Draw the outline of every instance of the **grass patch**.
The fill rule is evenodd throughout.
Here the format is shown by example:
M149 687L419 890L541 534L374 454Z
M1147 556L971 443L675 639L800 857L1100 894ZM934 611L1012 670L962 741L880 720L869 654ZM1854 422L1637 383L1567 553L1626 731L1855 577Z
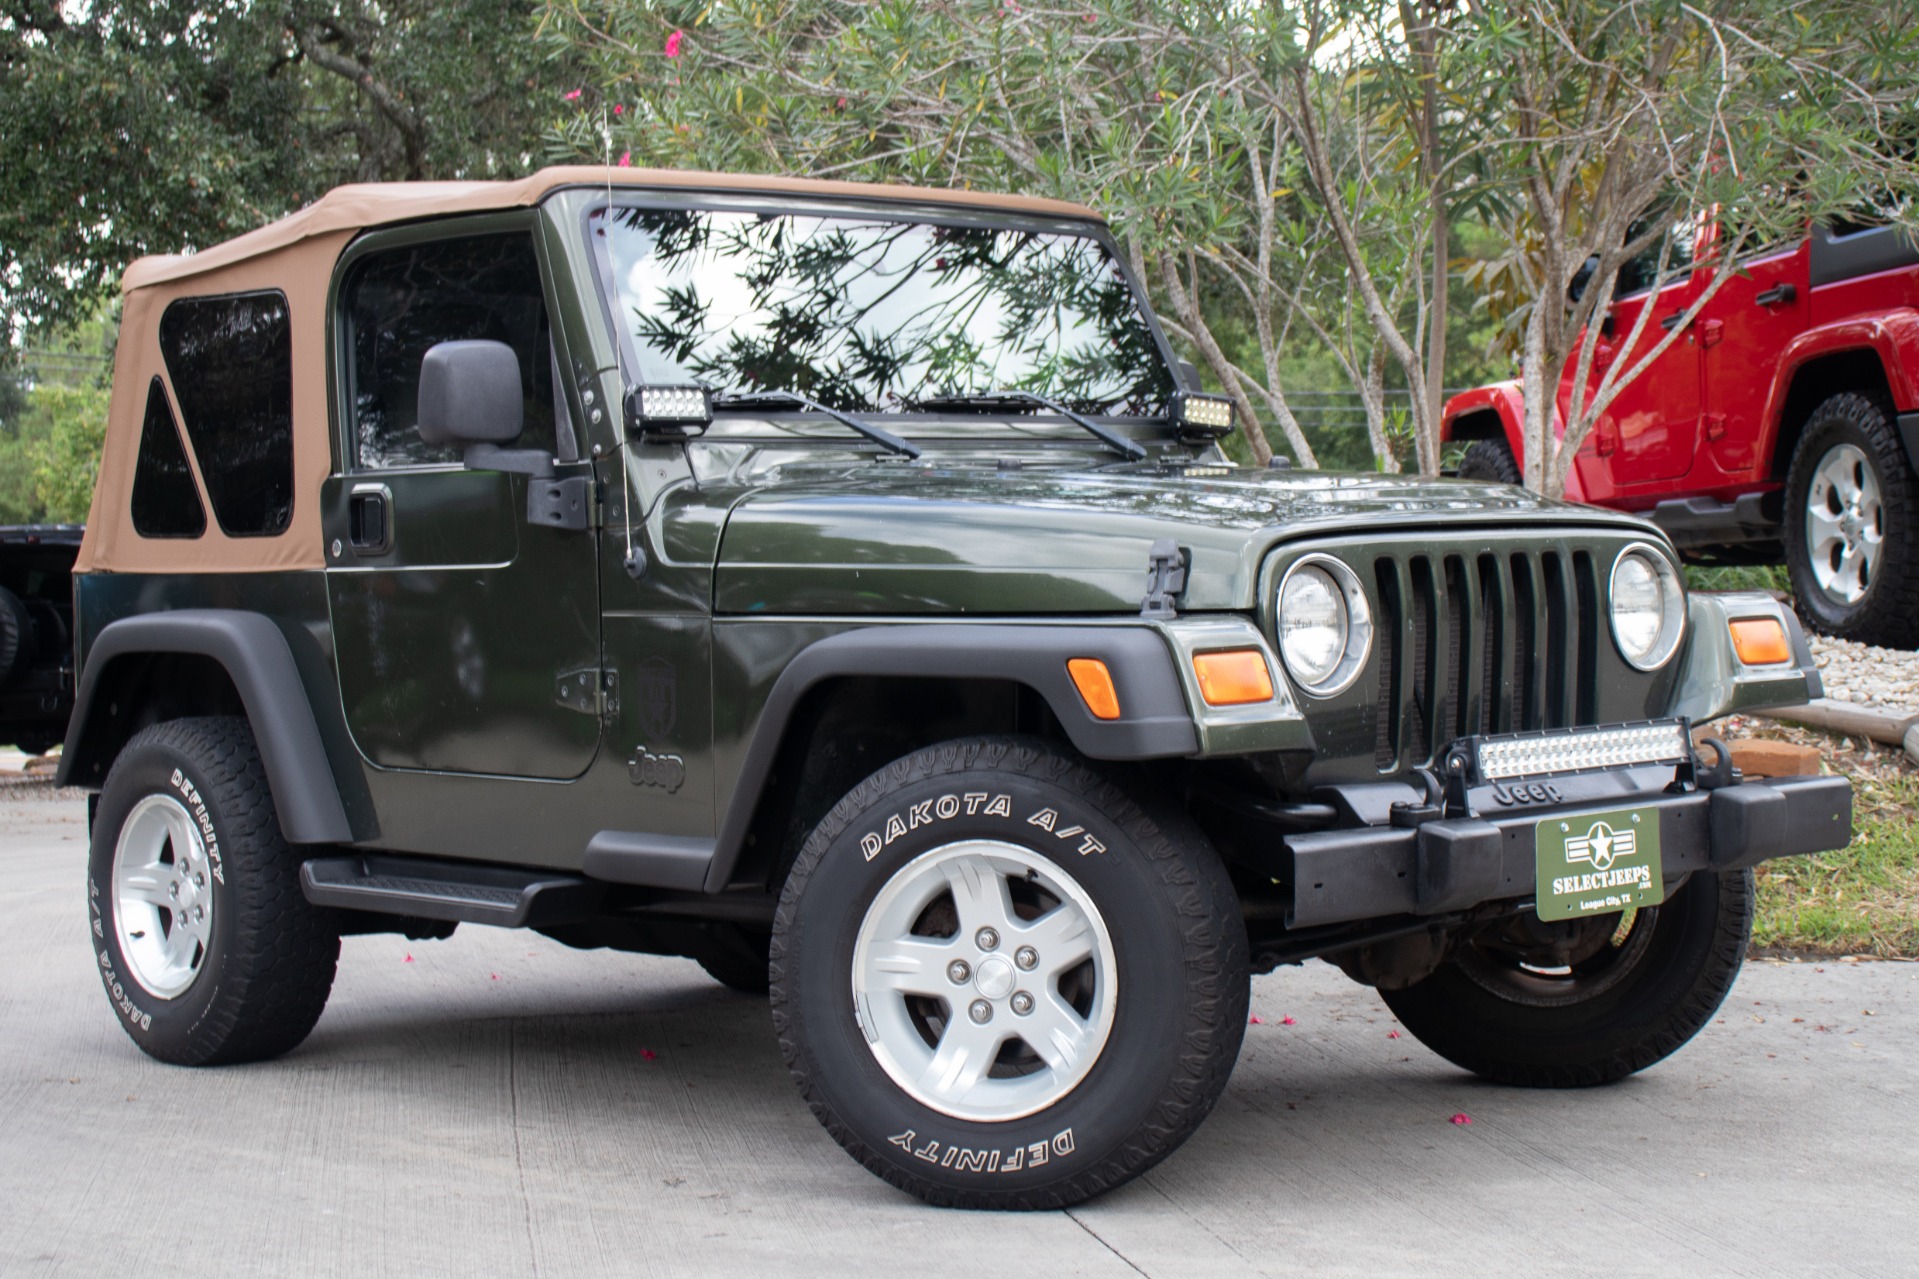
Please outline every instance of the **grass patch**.
M1758 949L1831 956L1866 955L1888 958L1919 958L1919 774L1900 752L1794 730L1760 731L1751 734L1808 740L1825 750L1829 769L1851 776L1855 786L1854 837L1848 848L1815 856L1784 858L1762 864L1755 872L1758 894L1753 944Z
M1758 590L1790 592L1791 588L1788 572L1784 565L1718 566L1687 565L1684 570L1689 589L1704 591L1747 591Z

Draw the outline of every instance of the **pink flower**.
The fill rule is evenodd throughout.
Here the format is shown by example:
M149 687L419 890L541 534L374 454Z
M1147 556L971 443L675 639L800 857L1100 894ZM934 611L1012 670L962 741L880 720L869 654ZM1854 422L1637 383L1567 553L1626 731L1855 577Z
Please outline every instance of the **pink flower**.
M579 100L582 96L583 90L579 89L575 89L564 94L563 96L564 100L570 102Z
M1249 1025L1259 1025L1264 1024L1261 1018L1257 1015L1252 1015L1249 1019Z
M498 973L493 973L489 976L492 981L496 981L500 980Z
M616 103L613 107L613 114L617 116L623 114L624 109L623 104Z
M1396 1030L1389 1031L1388 1038L1394 1040L1401 1038L1400 1032Z
M402 963L411 963L415 962L413 956L409 953L404 956Z
M1295 1019L1289 1015L1283 1017L1281 1020L1281 1024L1287 1026L1291 1026L1296 1024Z
M619 167L631 167L631 150L623 152L617 163Z
M1462 1112L1453 1114L1448 1122L1456 1126L1470 1126L1474 1121L1470 1116Z
M848 104L848 99L842 96L837 99L836 104L836 109L844 110Z
M657 1054L651 1050L643 1048L640 1053L641 1058L646 1061L653 1061L657 1059Z
M669 58L678 58L681 53L684 36L682 30L676 30L670 34L665 43L664 50L665 56Z

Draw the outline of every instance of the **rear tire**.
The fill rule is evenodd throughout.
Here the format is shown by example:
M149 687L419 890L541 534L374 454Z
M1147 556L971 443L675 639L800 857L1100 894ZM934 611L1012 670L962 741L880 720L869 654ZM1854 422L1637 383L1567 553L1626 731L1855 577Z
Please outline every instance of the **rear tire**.
M1614 1082L1664 1059L1703 1029L1724 1000L1741 968L1752 925L1754 889L1750 871L1726 873L1695 872L1664 904L1639 910L1622 936L1619 914L1588 922L1599 949L1568 955L1530 954L1516 939L1529 934L1547 942L1569 925L1542 925L1530 915L1461 940L1450 957L1431 976L1403 990L1379 990L1382 1000L1421 1043L1461 1068L1502 1083L1530 1087L1581 1087Z
M770 986L768 953L770 946L770 935L735 930L722 939L716 939L712 945L696 956L696 961L711 978L734 991L747 995L766 996Z
M1046 1210L1069 1206L1137 1176L1171 1153L1196 1129L1224 1089L1246 1028L1249 973L1246 937L1236 895L1215 851L1180 813L1151 812L1083 764L1034 739L978 738L940 743L891 764L846 795L808 839L780 896L772 949L772 1008L783 1054L813 1113L852 1156L884 1180L938 1206Z
M253 734L244 718L173 719L142 729L121 750L102 789L91 837L88 892L95 960L112 1006L126 1032L143 1051L164 1062L197 1066L260 1060L284 1054L305 1039L323 1010L335 972L340 937L332 914L307 902L299 885L300 862L283 838Z
M1470 443L1458 468L1458 476L1462 478L1516 485L1523 484L1523 475L1508 443L1503 439L1482 439Z
M1886 409L1865 395L1846 393L1828 398L1811 413L1795 450L1786 486L1786 558L1798 612L1811 629L1856 642L1906 649L1913 648L1912 618L1919 613L1919 477L1915 477L1895 425Z

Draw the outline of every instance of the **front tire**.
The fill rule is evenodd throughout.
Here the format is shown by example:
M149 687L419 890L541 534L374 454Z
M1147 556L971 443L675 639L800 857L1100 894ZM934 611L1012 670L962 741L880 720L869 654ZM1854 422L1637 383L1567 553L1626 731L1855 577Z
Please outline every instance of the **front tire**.
M1790 578L1800 615L1812 629L1856 642L1902 648L1912 648L1911 619L1919 609L1919 486L1889 413L1871 398L1847 392L1827 399L1811 413L1795 451L1786 486L1786 550Z
M164 1062L196 1066L262 1060L286 1053L305 1039L324 1008L338 961L339 934L330 914L306 901L299 884L299 863L281 833L252 730L244 719L223 717L164 721L137 732L118 755L100 795L89 856L89 904L96 965L120 1024L143 1051Z
M812 1110L850 1155L888 1182L941 1206L1038 1210L1071 1205L1141 1174L1179 1146L1208 1113L1225 1087L1246 1026L1249 976L1246 938L1236 896L1216 853L1182 815L1145 809L1083 764L1035 740L988 738L946 742L890 764L844 797L806 842L780 897L772 949L772 1007L783 1054Z
M1452 955L1432 975L1405 989L1379 991L1386 1005L1423 1044L1461 1068L1502 1083L1530 1087L1581 1087L1614 1082L1664 1059L1703 1029L1724 1000L1742 965L1753 921L1753 883L1750 871L1718 874L1696 871L1666 902L1632 913L1546 926L1530 914L1486 927L1458 942Z

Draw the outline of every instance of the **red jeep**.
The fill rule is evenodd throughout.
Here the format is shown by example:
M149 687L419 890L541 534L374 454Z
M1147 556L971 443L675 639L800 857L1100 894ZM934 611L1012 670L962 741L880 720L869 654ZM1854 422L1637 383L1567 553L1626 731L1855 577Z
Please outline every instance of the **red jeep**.
M1802 616L1816 629L1861 642L1911 648L1919 612L1919 276L1919 246L1896 227L1818 232L1808 240L1747 256L1696 317L1688 332L1620 393L1575 455L1567 498L1650 515L1689 560L1726 563L1787 562ZM1453 397L1443 410L1442 439L1471 441L1459 471L1463 477L1520 482L1521 400L1517 381L1478 388ZM1653 306L1658 322L1669 328L1712 277L1714 227L1680 238L1668 251L1688 251L1697 266L1653 291L1644 258L1626 265L1594 359L1594 381L1609 361L1632 358L1609 338L1630 333L1642 307ZM1557 387L1561 433L1574 370L1570 362ZM1649 345L1660 336L1649 325L1641 340Z

